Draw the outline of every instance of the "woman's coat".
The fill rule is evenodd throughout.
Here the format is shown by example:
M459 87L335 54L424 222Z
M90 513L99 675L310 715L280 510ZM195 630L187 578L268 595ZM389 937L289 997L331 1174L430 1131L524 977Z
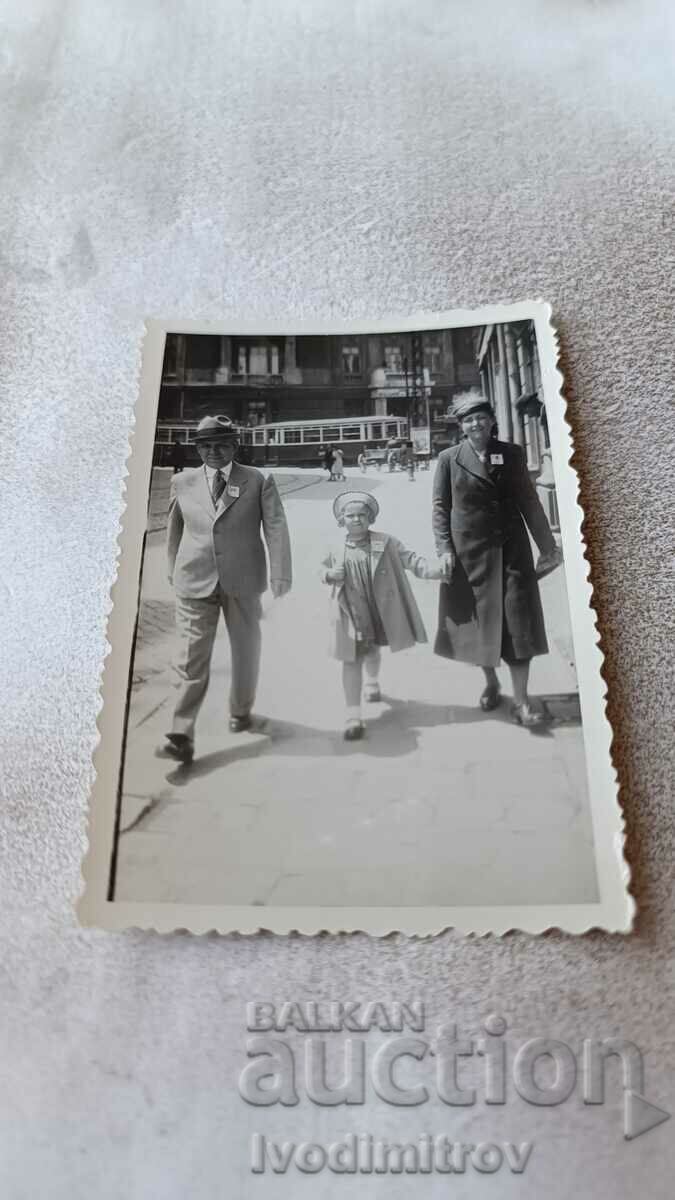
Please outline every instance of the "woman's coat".
M443 575L443 565L430 561L405 548L395 537L372 530L370 534L371 569L374 596L390 649L395 652L428 641L420 612L406 575L406 568L421 579L440 579ZM333 585L331 600L330 635L329 653L340 661L356 661L356 637L343 586ZM330 550L322 560L324 572L342 564L344 560L344 546Z
M450 582L441 585L439 603L439 625L434 649L437 654L486 667L497 667L502 656L508 661L528 659L548 651L541 601L527 528L542 554L555 549L554 538L527 469L524 452L518 445L493 439L487 447L487 462L483 464L466 440L440 454L434 482L433 525L438 554L453 552L456 559Z

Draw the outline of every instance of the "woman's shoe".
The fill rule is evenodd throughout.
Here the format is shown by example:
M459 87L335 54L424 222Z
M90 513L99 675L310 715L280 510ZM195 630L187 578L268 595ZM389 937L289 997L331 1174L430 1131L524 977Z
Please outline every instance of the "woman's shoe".
M359 720L351 720L347 722L344 733L344 740L349 741L359 740L363 738L365 730L364 724Z
M543 726L547 721L547 716L540 710L534 709L528 702L520 705L514 705L512 715L515 722L527 728L533 728Z
M483 712L488 712L494 710L501 702L501 692L498 684L489 684L484 689L479 699L479 706Z
M378 683L374 682L375 683L366 683L364 689L364 698L366 702L381 702L381 691Z

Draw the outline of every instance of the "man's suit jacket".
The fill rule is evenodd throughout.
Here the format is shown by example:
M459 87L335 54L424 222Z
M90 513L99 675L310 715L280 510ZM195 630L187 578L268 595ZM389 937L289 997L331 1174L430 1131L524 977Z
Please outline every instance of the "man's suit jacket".
M284 509L273 477L266 478L256 469L233 462L227 487L215 507L203 466L174 475L171 484L167 537L169 570L177 595L190 598L203 598L211 594L219 583L225 593L238 596L259 595L267 589L267 567L261 529L269 552L271 578L275 581L292 581L290 542Z

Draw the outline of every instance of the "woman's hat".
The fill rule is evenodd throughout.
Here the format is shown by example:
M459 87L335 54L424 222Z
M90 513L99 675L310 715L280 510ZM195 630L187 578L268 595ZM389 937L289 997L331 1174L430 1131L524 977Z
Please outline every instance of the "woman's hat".
M238 429L227 416L221 415L205 416L199 423L194 435L194 441L218 439L232 441L238 440Z
M339 494L336 498L333 505L333 511L337 521L341 518L347 505L351 503L358 503L367 507L371 515L372 522L377 518L379 511L379 504L373 495L369 493L358 491L350 491Z
M474 412L479 411L485 411L494 415L492 407L488 399L480 391L471 391L457 396L453 405L453 414L459 422Z

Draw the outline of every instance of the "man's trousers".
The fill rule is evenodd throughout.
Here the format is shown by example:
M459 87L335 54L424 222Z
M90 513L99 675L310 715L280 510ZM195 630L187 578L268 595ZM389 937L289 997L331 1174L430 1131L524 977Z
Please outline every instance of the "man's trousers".
M231 682L229 702L231 716L247 716L253 707L259 672L261 642L260 621L262 611L260 595L233 596L225 594L218 586L210 596L203 598L176 597L176 625L178 645L175 667L179 680L172 732L193 738L195 722L208 686L212 653L221 609L224 616L231 648Z

